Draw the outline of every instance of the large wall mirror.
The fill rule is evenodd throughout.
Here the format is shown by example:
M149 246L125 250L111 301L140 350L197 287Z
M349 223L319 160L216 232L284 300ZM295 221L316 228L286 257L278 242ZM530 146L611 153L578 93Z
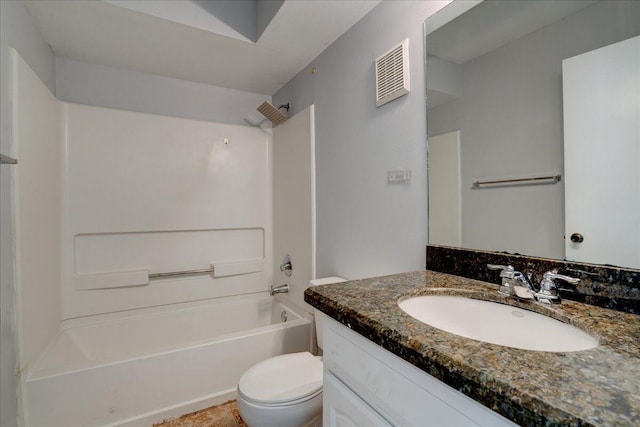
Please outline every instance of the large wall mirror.
M635 268L640 267L640 1L548 1L544 0L498 1L488 0L481 2L455 1L425 22L427 121L429 157L429 243Z

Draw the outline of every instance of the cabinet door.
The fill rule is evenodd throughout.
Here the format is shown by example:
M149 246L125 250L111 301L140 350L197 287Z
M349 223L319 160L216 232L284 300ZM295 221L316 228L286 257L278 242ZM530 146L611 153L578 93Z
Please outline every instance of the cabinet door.
M336 427L363 427L392 426L388 422L333 375L325 370L323 382L323 426Z

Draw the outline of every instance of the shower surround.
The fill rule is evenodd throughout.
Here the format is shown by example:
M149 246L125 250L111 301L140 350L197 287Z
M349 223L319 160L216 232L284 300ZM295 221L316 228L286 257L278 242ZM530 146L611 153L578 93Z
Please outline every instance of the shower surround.
M61 102L56 99L14 50L14 105L16 153L22 161L15 180L18 290L18 352L24 425L146 425L234 398L236 382L244 369L260 360L280 353L309 350L310 327L304 312L267 295L273 272L272 137L266 130L255 127L194 120ZM200 274L174 274L194 270L212 270Z

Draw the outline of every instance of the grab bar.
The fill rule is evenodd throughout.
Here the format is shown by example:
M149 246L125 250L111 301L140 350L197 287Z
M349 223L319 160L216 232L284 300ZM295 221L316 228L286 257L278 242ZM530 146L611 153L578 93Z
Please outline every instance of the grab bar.
M154 273L150 273L150 269L144 269L124 271L83 274L75 274L74 278L77 288L83 290L103 289L149 285L151 280L194 275L210 274L217 278L255 273L264 271L266 259L258 259L260 260L238 261L223 261L210 264L210 268L170 272Z
M554 184L561 180L561 174L557 174L555 175L551 175L534 177L520 178L508 178L492 180L485 180L483 181L477 180L473 182L473 187L479 187L483 185L507 184L512 183L523 183L532 182L547 181L552 180Z
M17 164L18 162L17 160L11 157L4 155L0 153L0 164Z
M172 272L158 273L148 274L149 279L156 279L169 277L173 277L189 275L203 274L214 273L214 267L212 266L211 268L207 269L189 270Z

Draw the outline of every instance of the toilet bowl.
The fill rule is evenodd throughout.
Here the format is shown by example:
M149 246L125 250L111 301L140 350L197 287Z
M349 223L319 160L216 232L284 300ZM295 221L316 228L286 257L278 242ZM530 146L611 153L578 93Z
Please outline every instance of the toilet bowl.
M237 390L237 402L240 415L249 427L314 427L322 425L322 374L323 368L321 358L307 352L276 356L260 362L249 369L240 378ZM318 347L322 349L322 321L318 319L325 315L314 310ZM343 282L346 280L338 277L311 280L310 286Z

